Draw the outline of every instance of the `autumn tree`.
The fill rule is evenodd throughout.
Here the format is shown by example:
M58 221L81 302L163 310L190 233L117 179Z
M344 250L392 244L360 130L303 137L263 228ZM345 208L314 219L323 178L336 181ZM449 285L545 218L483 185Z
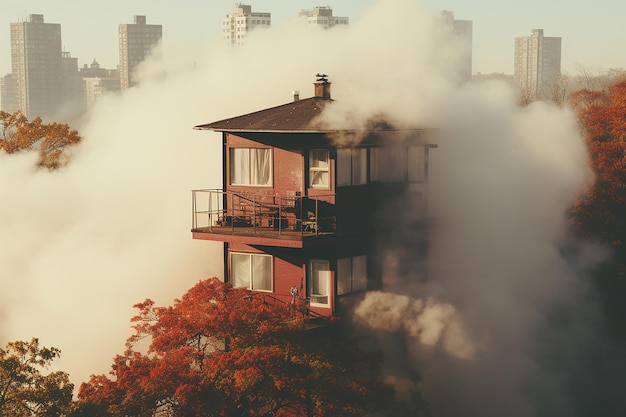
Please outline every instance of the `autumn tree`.
M598 239L612 246L622 264L626 261L625 252L626 234L626 80L614 85L607 89L598 91L582 90L575 93L572 97L572 102L578 113L579 118L584 130L595 180L574 208L572 214L577 229L585 236Z
M57 417L64 416L67 411L72 400L73 386L70 382L67 374L59 371L50 373L46 375L42 373L61 352L55 348L40 347L38 339L34 338L29 342L23 341L9 342L4 349L0 349L0 417Z
M151 416L158 411L174 416L354 416L388 405L393 395L393 389L381 380L379 355L360 350L353 341L333 330L336 324L323 329L307 330L306 320L297 305L269 305L261 294L230 286L214 278L199 282L170 307L157 307L150 299L136 305L139 312L133 319L135 334L128 339L127 351L114 359L111 376L92 376L89 382L82 384L79 391L76 416ZM142 344L147 345L144 354L141 348Z
M25 151L36 151L39 155L38 166L47 168L51 170L59 168L69 161L69 149L80 142L81 138L76 130L72 130L68 125L54 122L47 124L43 123L41 118L37 117L31 121L19 111L12 113L0 111L0 120L2 124L2 134L0 138L0 149L10 154Z

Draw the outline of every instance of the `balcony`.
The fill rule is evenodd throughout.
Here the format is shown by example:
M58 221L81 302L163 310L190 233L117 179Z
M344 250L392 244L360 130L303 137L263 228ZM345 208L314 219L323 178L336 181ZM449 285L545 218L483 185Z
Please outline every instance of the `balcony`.
M194 238L199 239L273 246L292 247L303 247L303 242L335 235L336 225L334 194L318 195L311 197L281 195L264 193L254 193L216 189L204 189L200 190L192 190L192 232Z

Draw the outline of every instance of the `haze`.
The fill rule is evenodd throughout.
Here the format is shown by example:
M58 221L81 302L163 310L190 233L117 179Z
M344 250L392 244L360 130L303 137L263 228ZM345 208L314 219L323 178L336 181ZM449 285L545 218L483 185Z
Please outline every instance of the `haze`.
M461 0L422 0L421 4L435 14L443 10L453 10L457 19L472 20L474 25L473 73L513 73L513 45L515 37L528 36L532 28L544 28L546 36L563 37L562 66L564 72L575 73L581 68L605 69L626 67L626 46L623 42L626 32L622 19L626 12L626 3L619 0L601 0L590 2L580 0L547 2L539 0L512 1L481 0L469 2ZM132 15L146 15L149 23L164 25L165 53L183 45L193 49L201 48L207 41L220 36L221 18L232 10L234 1L221 0L211 1L185 0L173 4L148 0L113 0L105 2L87 2L76 0L3 0L0 15L0 76L10 72L10 52L9 23L27 19L28 14L43 14L47 23L61 23L64 49L79 59L79 65L90 64L96 58L103 68L115 68L118 62L117 27L119 23L132 23ZM255 11L272 13L272 26L278 26L294 18L300 9L308 9L321 5L315 2L300 0L286 2L277 0L258 0L249 3ZM322 4L331 6L335 15L349 17L353 25L376 4L376 0L329 0ZM405 30L397 26L394 30Z

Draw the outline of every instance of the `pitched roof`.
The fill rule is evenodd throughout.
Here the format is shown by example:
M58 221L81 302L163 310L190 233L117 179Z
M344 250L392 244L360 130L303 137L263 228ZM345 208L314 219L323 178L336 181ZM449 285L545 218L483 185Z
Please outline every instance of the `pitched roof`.
M315 126L314 120L319 116L326 105L333 100L316 96L309 98L295 101L275 107L269 108L235 117L196 126L193 128L199 130L210 130L222 132L317 132L322 133L332 131L328 129L323 129Z

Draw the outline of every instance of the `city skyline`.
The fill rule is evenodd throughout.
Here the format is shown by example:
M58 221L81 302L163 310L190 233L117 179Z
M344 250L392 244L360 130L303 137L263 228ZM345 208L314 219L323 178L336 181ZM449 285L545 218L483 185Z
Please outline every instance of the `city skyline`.
M534 0L512 3L483 0L469 4L459 0L424 0L420 2L426 11L437 14L444 10L453 11L457 19L473 21L473 73L513 73L514 38L529 35L532 29L544 29L546 36L554 36L563 38L562 68L565 73L574 73L582 69L603 70L626 67L626 48L620 41L626 33L619 19L626 11L626 5L616 0L600 0L594 3L580 2L555 2L547 4ZM198 47L219 38L222 18L231 11L236 1L219 0L210 3L188 0L178 5L190 9L194 13L172 13L172 4L157 4L148 0L137 0L132 3L116 0L103 3L86 3L75 0L60 0L53 3L42 0L4 0L0 22L4 36L0 36L0 75L11 73L9 23L27 20L29 14L43 14L46 22L61 24L63 49L79 59L79 68L95 59L105 68L116 68L118 64L117 29L119 24L127 22L135 15L146 15L151 23L163 25L164 53L167 54L168 45L197 43ZM272 13L272 26L281 26L298 17L299 11L320 6L315 2L297 0L286 4L277 0L256 0L242 3L251 5L254 10ZM357 24L378 1L366 0L345 2L328 0L324 5L332 7L334 15L349 17L351 24Z

